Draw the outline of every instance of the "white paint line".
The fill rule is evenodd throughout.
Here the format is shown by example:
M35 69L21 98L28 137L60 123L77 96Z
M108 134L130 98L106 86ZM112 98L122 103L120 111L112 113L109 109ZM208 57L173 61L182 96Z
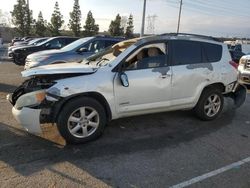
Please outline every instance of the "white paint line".
M228 165L219 169L212 171L208 173L204 174L200 176L198 176L189 180L176 185L169 187L172 188L183 188L204 180L217 175L225 172L234 168L240 167L241 166L245 164L250 162L250 157L247 158L242 160Z

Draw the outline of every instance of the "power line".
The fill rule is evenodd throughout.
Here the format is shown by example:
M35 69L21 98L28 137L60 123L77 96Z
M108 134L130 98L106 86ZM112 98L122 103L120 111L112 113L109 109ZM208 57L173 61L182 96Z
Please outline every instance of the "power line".
M226 9L217 5L215 6L211 4L203 3L195 1L196 2L190 1L185 1L185 7L189 7L190 8L195 9L206 12L215 13L214 15L221 14L219 15L223 14L228 16L233 14L233 16L244 17L250 16L249 14L245 14L241 12L237 12L236 10L229 10L229 7Z
M216 3L216 5L212 2L211 1L195 0L186 0L183 4L186 11L186 9L191 10L195 12L198 12L202 14L213 15L213 16L220 15L225 16L232 15L236 17L250 17L250 14L247 13L246 10L250 9L250 6L248 5L244 6L239 10L234 7L230 6L230 3L224 4L224 3L220 1ZM163 0L164 3L173 8L177 8L177 7L179 3L177 0ZM245 9L244 10L244 11L241 10ZM245 10L245 14L244 12Z

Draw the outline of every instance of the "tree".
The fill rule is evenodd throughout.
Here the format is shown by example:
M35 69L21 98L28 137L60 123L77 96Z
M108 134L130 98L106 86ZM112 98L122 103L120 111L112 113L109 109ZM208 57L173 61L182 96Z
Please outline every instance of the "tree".
M51 31L51 33L53 36L57 36L60 35L60 29L62 26L64 22L63 17L63 16L60 11L58 2L55 3L54 12L52 13L51 22L49 26Z
M81 12L79 4L79 0L75 0L73 8L73 10L74 11L70 12L70 18L69 23L68 25L71 30L72 30L74 35L76 36L80 36L81 24Z
M113 36L123 36L124 34L124 28L121 27L121 16L118 14L115 19L116 20L112 20L109 27L109 33Z
M133 38L134 36L133 32L134 34L134 32L133 17L131 13L128 19L127 25L125 33L125 37L128 38Z
M45 36L46 30L47 30L46 25L46 20L43 19L43 16L41 11L40 10L38 17L38 18L35 24L35 33L39 36Z
M84 30L83 32L84 36L92 36L98 34L99 30L99 25L97 24L95 24L95 20L91 11L89 11L87 15L86 22L85 20Z
M12 23L15 25L18 32L19 34L20 32L21 36L29 35L31 30L32 16L32 11L30 11L28 6L27 5L25 0L17 0L17 4L14 5L14 8L12 12L11 13L12 19Z
M31 34L32 29L32 25L34 22L32 14L32 10L30 10L28 4L26 4L25 9L25 33L27 36Z
M126 16L121 16L121 28L123 28L124 33L126 30L127 23L128 21L128 17Z

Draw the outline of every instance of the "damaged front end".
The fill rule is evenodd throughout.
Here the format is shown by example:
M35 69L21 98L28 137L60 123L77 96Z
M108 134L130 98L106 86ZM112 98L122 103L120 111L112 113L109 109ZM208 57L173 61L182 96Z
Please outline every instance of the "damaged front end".
M58 105L56 104L61 104L62 98L63 97L59 97L60 92L57 88L53 88L54 85L61 80L84 75L92 74L96 72L98 68L78 63L66 63L62 65L51 65L39 67L34 69L30 69L22 72L22 76L29 78L21 85L11 94L7 95L7 99L13 106L12 113L16 120L29 132L35 134L41 134L43 126L47 123L55 123L56 119L56 116L59 111Z
M28 132L36 134L40 134L41 133L40 120L41 114L44 104L46 100L46 89L47 89L54 85L56 82L53 81L53 79L42 77L35 77L28 80L27 80L12 93L7 95L7 100L13 105L12 112L15 118Z

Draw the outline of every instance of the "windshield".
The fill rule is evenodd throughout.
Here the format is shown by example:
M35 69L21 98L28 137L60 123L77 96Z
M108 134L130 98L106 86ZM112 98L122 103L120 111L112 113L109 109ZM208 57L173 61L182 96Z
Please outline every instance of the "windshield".
M55 38L48 38L48 39L38 44L37 46L41 46L54 39Z
M31 45L38 41L40 39L34 39L30 41L29 40L28 45Z
M44 41L48 40L48 38L41 38L41 39L35 42L34 45L37 45L43 42Z
M29 42L28 45L36 45L48 39L49 38L36 38L38 39L34 39Z
M91 56L87 58L87 61L85 60L82 61L82 63L88 63L86 64L94 63L94 64L102 66L105 65L113 60L118 56L125 50L133 44L137 42L139 40L137 39L130 39L132 40L123 41L114 45L111 47L106 48L106 49Z
M94 38L92 37L85 37L87 38L82 38L77 40L73 42L68 45L67 45L60 50L64 51L69 51L74 50L79 47L83 44L92 39Z

